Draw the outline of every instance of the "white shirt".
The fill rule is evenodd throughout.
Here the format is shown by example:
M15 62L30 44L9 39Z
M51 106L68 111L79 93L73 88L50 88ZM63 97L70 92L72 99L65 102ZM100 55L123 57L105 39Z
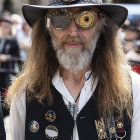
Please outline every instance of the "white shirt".
M92 76L90 75L91 73L91 71L89 71L85 73L85 76L86 80L84 85L81 91L79 99L78 108L78 112L76 113L80 114L79 113L88 101L90 98L96 87L97 83L97 82L99 80L95 79L93 84L92 82ZM62 77L61 78L58 72L57 74L53 79L53 81L52 79L53 84L55 87L62 95L65 105L68 105L70 101L71 105L72 104L76 103L75 102L74 98L71 95L63 82ZM75 124L73 132L73 140L79 140L78 132L76 124Z
M25 97L25 93L21 93L18 95L14 96L10 110L10 122L11 128L12 140L24 140L25 132L25 118L26 114ZM132 73L132 80L133 100L134 106L133 111L133 115L131 129L131 140L137 140L138 137L140 137L140 76L137 74L133 72ZM80 99L79 102L79 109L82 109L89 99L91 95L87 95L85 101L81 101L80 100L82 100L82 96L85 98L84 94L89 93L87 94L93 93L92 90L94 91L94 88L92 88L91 92L89 89L91 89L89 84L91 79L91 78L87 81L86 81L81 93ZM56 76L53 80L53 83L57 90L58 87L60 91L63 86L64 86L62 81L61 79L57 74ZM74 136L75 136L73 140L79 140L77 130L75 126L74 132ZM57 81L58 79L58 83L56 84L60 84L60 88L55 85L55 81ZM69 94L68 97L72 101L73 101L71 96ZM20 91L25 88L25 84L21 89ZM88 88L89 88L87 93L86 90L84 90ZM61 94L64 94L63 91ZM96 87L95 84L94 87ZM68 94L68 92L65 93ZM87 85L86 82L88 83ZM59 81L60 79L61 81ZM66 88L65 90L67 90ZM66 95L62 95L64 96Z

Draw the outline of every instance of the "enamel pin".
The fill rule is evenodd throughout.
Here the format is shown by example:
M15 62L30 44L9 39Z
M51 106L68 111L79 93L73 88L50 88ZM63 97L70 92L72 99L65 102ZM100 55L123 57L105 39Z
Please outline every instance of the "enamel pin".
M56 114L53 110L49 110L46 114L45 112L45 116L46 120L50 122L54 122L56 119Z
M117 133L124 133L125 131L124 127L123 120L118 120L116 121L117 125Z
M126 132L124 126L124 121L121 119L116 121L117 126L117 130L118 138L121 140L125 137L126 137Z
M58 130L55 126L51 125L50 125L46 127L45 132L46 137L51 140L56 140L58 137Z
M38 122L33 120L33 122L32 120L29 124L29 128L30 132L35 133L39 130L39 123Z
M97 120L99 121L95 120L95 124L98 136L98 137L100 140L108 138L107 137L107 135L104 122L102 117L101 120Z

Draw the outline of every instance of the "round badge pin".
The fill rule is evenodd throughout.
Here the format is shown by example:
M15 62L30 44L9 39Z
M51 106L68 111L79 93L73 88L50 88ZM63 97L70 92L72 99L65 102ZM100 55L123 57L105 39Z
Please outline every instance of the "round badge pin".
M50 122L54 122L56 119L56 114L53 110L49 110L49 112L48 110L46 114L45 112L45 116L46 120Z
M34 120L29 123L29 128L30 132L34 133L38 132L39 128L39 123L36 121Z
M118 122L117 124L117 128L123 128L123 123L122 122Z
M46 137L51 140L56 140L58 137L58 130L55 126L51 125L50 125L46 127L45 132Z
M112 134L116 132L115 128L113 127L112 126L109 130L110 133Z

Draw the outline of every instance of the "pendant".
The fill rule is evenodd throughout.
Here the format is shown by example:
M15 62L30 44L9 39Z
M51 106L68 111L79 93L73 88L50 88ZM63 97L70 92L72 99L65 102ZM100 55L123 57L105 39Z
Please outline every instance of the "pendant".
M74 104L69 103L67 106L68 109L75 121L78 114L78 109L79 111L78 106L75 102Z

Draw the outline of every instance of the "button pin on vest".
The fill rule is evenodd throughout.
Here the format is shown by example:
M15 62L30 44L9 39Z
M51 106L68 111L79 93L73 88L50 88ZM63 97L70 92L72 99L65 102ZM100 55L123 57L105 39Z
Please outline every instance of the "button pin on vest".
M45 132L46 137L51 140L56 140L58 137L58 130L55 126L51 125L50 125L46 127Z
M48 110L46 114L45 112L45 116L46 120L50 122L54 122L56 119L56 114L53 110L49 110L49 112Z
M36 121L34 120L30 122L28 128L29 126L29 131L33 133L34 133L38 132L39 128L39 123Z

